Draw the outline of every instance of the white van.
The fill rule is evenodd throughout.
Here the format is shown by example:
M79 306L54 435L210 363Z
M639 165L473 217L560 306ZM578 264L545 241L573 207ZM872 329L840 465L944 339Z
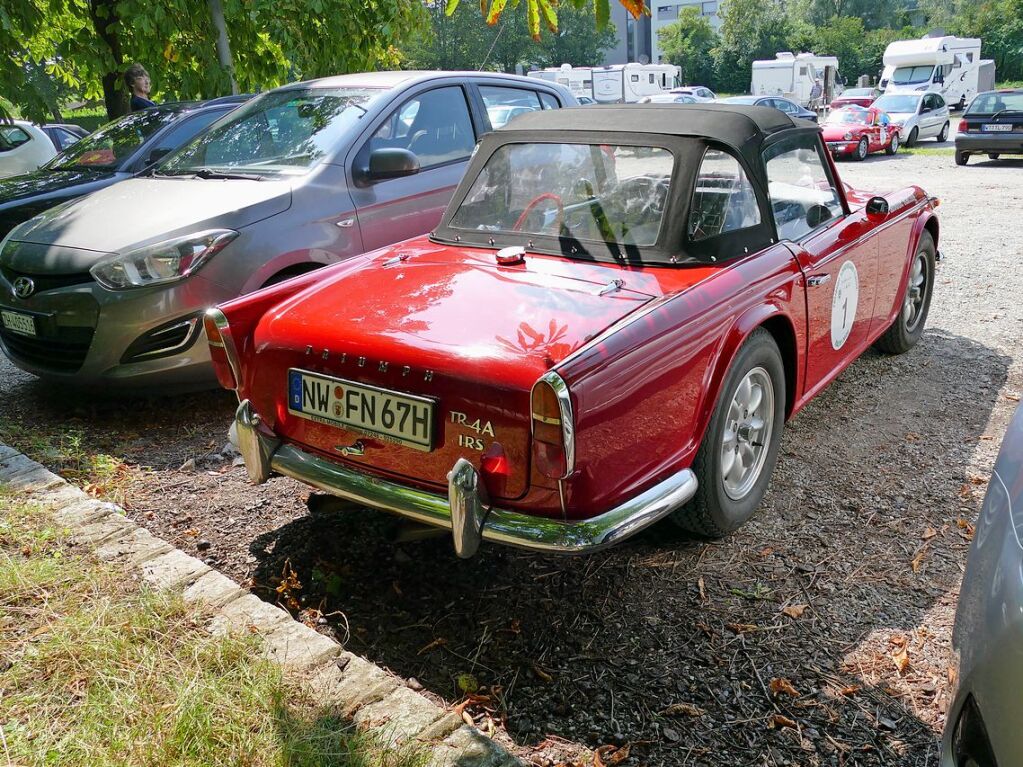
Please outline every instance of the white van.
M573 67L567 64L561 66L528 72L527 76L543 79L563 85L577 97L589 97L600 103L637 103L644 97L666 93L679 85L680 67L668 64L649 64L630 63L601 67Z
M750 95L759 96L780 95L805 107L810 107L814 85L817 80L821 81L822 91L814 107L829 104L842 90L838 59L833 56L817 56L811 53L794 54L788 51L777 53L775 59L753 61Z
M884 69L878 86L888 93L911 92L938 92L952 108L964 108L978 92L980 71L983 65L986 72L993 72L993 62L981 59L981 40L977 38L959 38L952 36L935 36L912 40L895 41L888 45L883 56Z

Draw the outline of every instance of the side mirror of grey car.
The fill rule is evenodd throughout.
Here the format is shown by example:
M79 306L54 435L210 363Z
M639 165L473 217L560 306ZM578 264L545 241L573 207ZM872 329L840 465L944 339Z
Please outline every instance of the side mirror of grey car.
M171 152L171 148L158 148L152 150L146 158L145 163L148 166L154 164Z
M418 173L420 169L420 162L417 156L409 150L400 148L379 148L370 153L367 177L374 181L404 177Z

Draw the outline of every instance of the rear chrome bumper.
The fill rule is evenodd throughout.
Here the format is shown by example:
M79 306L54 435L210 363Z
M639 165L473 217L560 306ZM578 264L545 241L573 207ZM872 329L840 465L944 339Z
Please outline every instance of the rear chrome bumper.
M589 553L618 543L666 516L692 498L698 486L693 471L685 469L612 509L590 519L566 522L493 507L488 503L485 487L475 467L466 459L459 459L449 472L447 497L358 472L281 442L269 432L247 399L238 406L231 435L243 457L251 480L258 484L266 481L272 473L286 475L335 495L426 524L451 530L456 554L463 558L474 556L482 540L543 552L573 554Z

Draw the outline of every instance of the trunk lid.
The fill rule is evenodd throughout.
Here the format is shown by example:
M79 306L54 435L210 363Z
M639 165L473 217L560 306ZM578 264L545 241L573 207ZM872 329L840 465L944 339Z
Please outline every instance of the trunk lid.
M599 332L661 293L657 279L648 272L530 254L518 266L497 265L494 251L436 246L424 238L403 243L339 268L339 273L268 311L253 333L254 360L247 360L244 389L281 437L344 462L351 462L435 488L446 486L446 474L460 456L479 464L484 450L499 442L512 470L504 486L490 489L497 497L517 498L527 490L529 475L529 398L532 385L544 373ZM433 400L433 448L427 452L345 427L319 422L296 415L289 399L289 371L293 369ZM341 452L359 440L364 453Z

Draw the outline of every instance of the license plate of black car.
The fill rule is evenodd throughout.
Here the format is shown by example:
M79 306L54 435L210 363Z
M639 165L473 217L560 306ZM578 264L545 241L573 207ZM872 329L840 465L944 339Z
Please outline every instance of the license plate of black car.
M26 335L36 336L37 333L34 316L11 311L4 310L0 312L0 322L5 329Z
M986 132L1011 132L1013 127L1011 124L982 124L982 130Z
M361 383L291 368L288 372L288 409L295 415L318 422L366 433L422 451L430 451L433 447L435 401L429 398L402 393Z

